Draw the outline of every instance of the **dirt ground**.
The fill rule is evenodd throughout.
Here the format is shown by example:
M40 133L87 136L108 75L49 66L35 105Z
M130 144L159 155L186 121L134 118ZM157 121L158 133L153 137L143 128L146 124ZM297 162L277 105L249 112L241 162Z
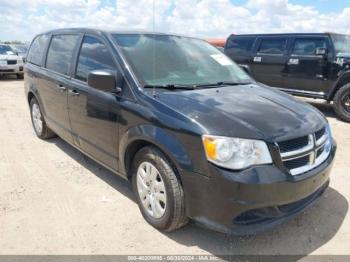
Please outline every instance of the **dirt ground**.
M333 132L338 144L338 150L333 170L330 188L314 206L295 219L271 231L254 236L244 237L229 236L200 228L192 223L176 232L164 234L154 229L144 221L138 209L128 183L86 157L59 138L43 141L36 137L32 128L27 103L24 96L23 81L12 79L1 79L0 84L0 254L179 254L295 254L299 255L316 254L350 254L350 218L348 213L350 197L349 161L350 139L350 125L336 119L331 106L320 102L315 104L328 118L333 128Z

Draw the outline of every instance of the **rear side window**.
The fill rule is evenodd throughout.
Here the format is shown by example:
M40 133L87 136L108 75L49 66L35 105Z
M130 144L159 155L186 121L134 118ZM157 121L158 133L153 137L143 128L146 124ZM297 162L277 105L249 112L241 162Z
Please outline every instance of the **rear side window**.
M27 58L27 62L40 66L42 66L42 62L45 49L49 36L47 35L42 35L38 36L34 39L28 52Z
M73 51L78 39L78 35L56 35L52 38L48 52L46 63L46 68L57 72L63 74L68 75L69 73L70 66L72 59Z
M263 39L261 42L258 52L264 54L283 54L286 49L287 41L287 39L278 39L275 38L271 39Z
M82 44L78 60L76 72L76 78L82 81L86 81L89 73L94 70L106 69L109 70L115 70L115 65L112 58L110 53L104 44L96 38L88 36L85 36Z
M250 50L251 50L255 40L255 37L231 37L228 41L226 48L227 49L229 49L230 54L236 55L239 56L244 56L249 55Z
M294 44L293 53L295 55L315 55L315 52L317 48L326 48L327 46L326 42L324 38L314 39L316 38L311 39L313 38L306 39L308 38L305 38L301 39L296 39Z

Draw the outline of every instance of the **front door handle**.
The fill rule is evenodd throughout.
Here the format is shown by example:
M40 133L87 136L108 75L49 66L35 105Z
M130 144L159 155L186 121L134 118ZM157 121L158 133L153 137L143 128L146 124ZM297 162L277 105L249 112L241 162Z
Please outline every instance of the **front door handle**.
M81 94L76 90L69 90L69 93L74 96L78 96Z
M67 89L67 88L60 84L58 84L56 85L59 91L62 92L66 91Z

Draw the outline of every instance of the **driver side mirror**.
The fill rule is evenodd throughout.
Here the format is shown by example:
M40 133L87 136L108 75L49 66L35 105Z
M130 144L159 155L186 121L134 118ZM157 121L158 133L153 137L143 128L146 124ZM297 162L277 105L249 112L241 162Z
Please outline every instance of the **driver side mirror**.
M123 82L123 78L121 74L119 72L115 72L107 70L93 70L95 71L91 71L88 75L87 81L88 85L96 89L107 92L111 92L117 94L121 93L122 92L122 88L121 87Z
M327 48L316 48L315 52L315 56L316 55L324 56L327 55Z

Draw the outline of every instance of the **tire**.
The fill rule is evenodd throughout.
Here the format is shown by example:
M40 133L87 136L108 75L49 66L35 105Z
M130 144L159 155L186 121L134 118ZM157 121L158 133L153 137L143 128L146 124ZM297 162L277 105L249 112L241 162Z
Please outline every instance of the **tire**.
M17 75L17 79L24 79L24 75L22 74L17 74L16 77Z
M151 146L147 146L138 151L134 158L132 166L132 184L133 190L136 196L138 205L143 216L148 223L159 230L167 232L173 231L187 224L188 220L185 213L185 205L183 188L171 165L164 155L156 148ZM153 171L155 170L155 175L151 178L148 189L148 194L144 194L141 192L143 187L141 182L144 182L146 186L147 178L141 179L139 173L143 174L141 170L147 173L147 165L151 165ZM152 196L154 200L153 204L154 207L158 206L162 212L153 212L154 209L151 204L152 200ZM162 186L158 186L163 182L165 191L164 194L162 194ZM150 192L153 190L157 191L157 187L161 189L157 192ZM161 197L155 198L155 196L159 196L164 195ZM150 203L146 209L147 203ZM165 199L165 203L161 201Z
M336 113L339 118L346 122L350 122L350 84L346 84L337 91L334 97L333 104L334 102L334 109Z
M30 102L30 109L31 117L33 128L37 136L42 139L48 139L56 136L54 132L50 129L48 127L42 115L40 106L36 98L33 97ZM41 120L41 127L40 129L38 125Z

